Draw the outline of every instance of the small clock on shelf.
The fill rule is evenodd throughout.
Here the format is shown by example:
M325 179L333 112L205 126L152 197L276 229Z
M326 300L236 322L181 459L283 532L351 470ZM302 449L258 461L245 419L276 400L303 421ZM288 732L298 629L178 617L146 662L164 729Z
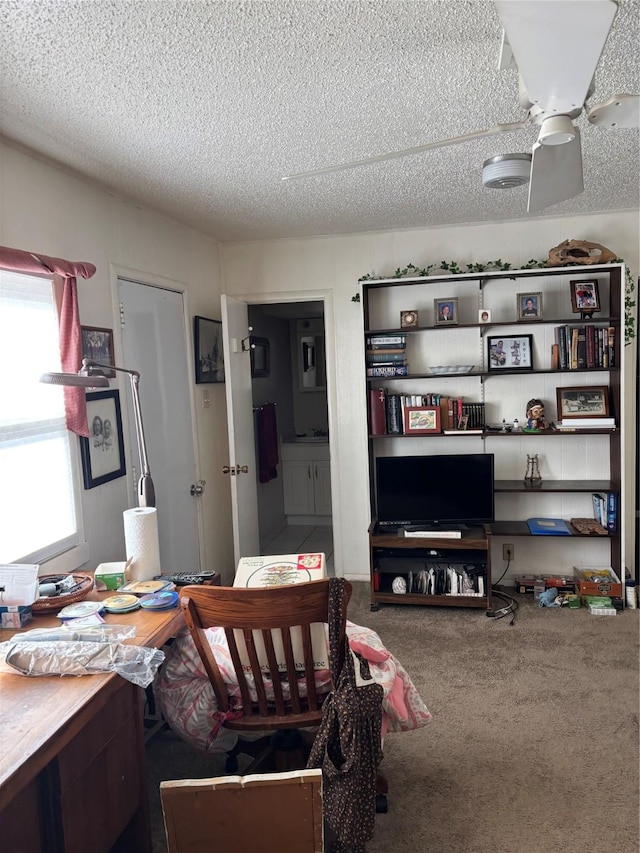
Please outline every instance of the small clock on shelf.
M410 328L418 326L418 314L417 310L407 310L400 312L400 324L401 328Z

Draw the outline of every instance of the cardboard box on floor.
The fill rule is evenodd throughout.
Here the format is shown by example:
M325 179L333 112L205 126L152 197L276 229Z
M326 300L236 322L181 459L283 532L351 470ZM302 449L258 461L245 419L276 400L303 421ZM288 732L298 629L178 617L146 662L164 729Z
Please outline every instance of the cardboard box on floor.
M280 586L322 579L327 577L325 554L320 552L314 553L258 556L241 558L238 564L233 586L251 588ZM328 647L325 627L321 625L312 625L311 636L315 669L329 669ZM294 628L291 632L292 646L296 667L303 669L302 637L299 629ZM284 651L280 629L275 629L272 633L277 660L281 669L286 670ZM261 667L268 672L266 651L262 639L258 633L254 631L254 643ZM234 631L243 666L249 670L249 660L241 630Z
M611 567L598 567L576 566L574 570L576 585L576 591L581 595L589 595L617 597L622 597L623 593L622 588L622 584L620 580L613 571Z

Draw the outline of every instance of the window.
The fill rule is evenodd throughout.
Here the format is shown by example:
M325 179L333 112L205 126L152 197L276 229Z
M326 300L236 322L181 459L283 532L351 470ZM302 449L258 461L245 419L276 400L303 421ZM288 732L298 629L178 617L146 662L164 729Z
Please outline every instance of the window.
M47 370L59 370L58 327L51 279L0 270L0 472L0 562L26 562L43 563L58 555L68 554L55 568L49 562L48 569L72 570L83 562L79 554L69 563L69 551L81 543L81 526L77 447L65 424L63 389L39 383L39 376Z

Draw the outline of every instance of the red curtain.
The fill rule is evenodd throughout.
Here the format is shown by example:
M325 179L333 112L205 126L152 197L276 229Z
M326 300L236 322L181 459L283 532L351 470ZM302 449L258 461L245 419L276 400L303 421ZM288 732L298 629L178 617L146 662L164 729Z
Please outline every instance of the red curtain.
M96 268L93 264L82 262L75 262L12 248L0 246L0 268L24 273L39 274L48 273L54 275L54 289L58 309L61 363L62 371L74 373L80 369L82 358L82 342L77 297L77 275L87 279L95 274ZM84 388L64 387L64 393L67 428L79 435L89 436Z

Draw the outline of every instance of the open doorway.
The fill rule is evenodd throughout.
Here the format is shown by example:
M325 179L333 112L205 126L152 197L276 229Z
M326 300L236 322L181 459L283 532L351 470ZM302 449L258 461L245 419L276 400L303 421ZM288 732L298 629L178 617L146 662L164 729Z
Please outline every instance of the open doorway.
M257 457L261 433L261 410L267 405L274 404L277 429L278 463L276 477L262 483L257 470L258 509L260 548L262 554L297 553L307 551L325 552L329 574L335 574L330 464L330 438L326 370L324 301L318 300L297 302L248 304L248 317L252 337L256 344L252 360L252 395Z

